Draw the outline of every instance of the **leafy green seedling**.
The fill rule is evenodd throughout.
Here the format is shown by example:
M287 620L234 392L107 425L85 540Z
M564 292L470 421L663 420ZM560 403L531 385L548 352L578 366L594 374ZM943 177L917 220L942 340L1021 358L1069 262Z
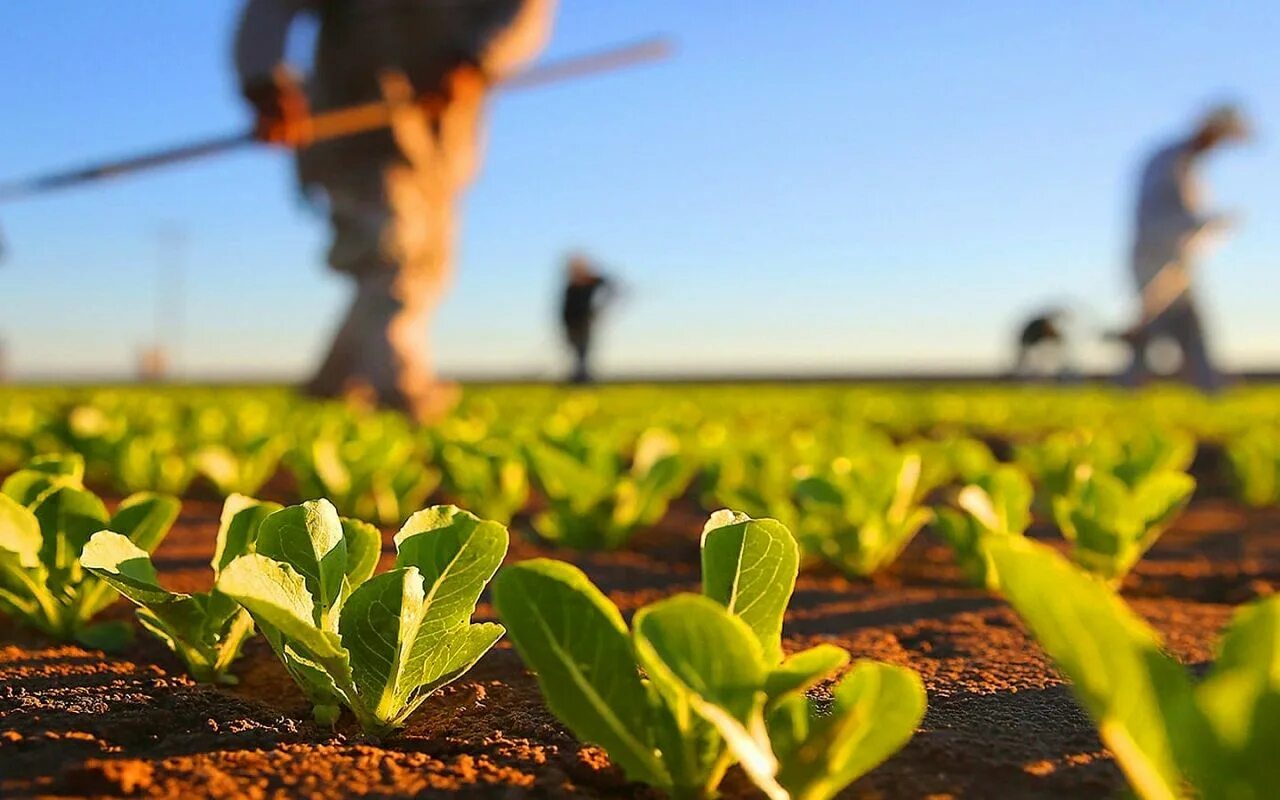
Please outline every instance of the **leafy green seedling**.
M1065 675L1138 796L1147 800L1169 800L1191 794L1198 797L1256 800L1273 797L1280 776L1280 658L1280 595L1240 608L1220 640L1217 659L1205 678L1196 685L1187 671L1164 651L1159 635L1102 582L1072 566L1049 547L1012 536L990 544L1006 598Z
M114 621L90 626L89 621L113 602L117 594L109 584L83 570L81 552L93 533L103 530L115 531L142 552L152 552L168 532L181 508L176 498L145 493L132 495L122 502L114 515L109 517L102 501L83 487L84 462L79 455L40 457L5 480L0 493L0 610L59 640L72 640L103 649L117 649L129 639L130 627Z
M623 546L637 530L655 523L662 517L671 501L685 489L692 475L680 453L678 439L668 432L654 429L641 434L630 469L622 470L611 444L582 437L563 446L544 441L531 442L526 449L532 474L547 500L549 508L534 519L535 530L548 541L579 549L613 549Z
M703 595L681 594L637 611L630 632L616 606L576 567L556 560L534 559L506 568L495 581L494 602L520 655L535 672L548 707L580 739L602 746L631 779L657 787L677 798L712 798L727 768L736 761L769 797L826 800L897 750L909 739L924 712L925 696L918 676L910 670L869 661L859 662L833 690L835 701L828 713L820 715L805 691L846 667L850 656L839 648L824 644L783 659L780 629L798 571L798 547L782 524L721 510L709 519L702 539Z
M1251 507L1260 508L1280 504L1280 431L1261 427L1230 439L1225 448L1237 494L1240 500Z
M895 560L921 527L932 519L932 512L916 504L922 459L915 453L905 453L858 464L843 460L836 465L848 465L843 469L832 469L827 475L812 475L798 479L794 491L797 508L799 539L806 550L853 576L866 576L883 568Z
M1185 472L1191 465L1196 453L1196 442L1194 437L1186 432L1150 427L1141 427L1122 436L1114 437L1110 443L1102 446L1109 447L1110 452L1098 459L1099 465L1104 467L1131 488L1135 488L1152 477L1169 473Z
M170 592L161 587L149 554L126 537L110 531L100 531L91 537L82 554L82 566L138 606L137 617L142 626L159 638L179 657L193 677L202 682L232 684L237 681L228 671L244 643L253 633L253 622L249 614L233 600L215 589L208 592L192 594ZM280 505L233 494L224 503L212 564L215 580L233 559L252 550L260 523L269 515L281 509Z
M989 447L982 441L966 436L946 436L938 439L922 438L909 441L904 444L905 451L918 453L923 461L920 481L916 491L917 499L922 500L933 490L959 482L965 484L973 482L996 467L998 462Z
M961 489L955 500L960 509L942 508L937 511L936 530L949 544L964 575L972 583L994 591L998 589L999 580L986 549L986 538L994 536L1022 536L1030 524L1033 487L1021 469L1011 465L1001 465L977 478L976 482Z
M164 429L128 436L122 441L116 455L114 474L115 481L120 490L128 492L155 491L180 496L185 494L196 473L195 467L190 454L183 446L175 430Z
M194 453L192 460L196 471L212 483L222 496L228 497L234 494L253 495L276 473L280 460L286 448L286 441L281 436L261 436L236 448L221 444L206 444Z
M436 690L463 675L505 632L501 625L469 621L480 594L507 552L507 529L450 506L436 506L413 514L395 536L396 567L372 578L380 549L380 537L372 526L342 520L328 500L317 500L279 510L261 522L254 553L239 556L223 569L216 588L244 606L304 693L311 699L318 723L335 724L342 705L350 709L365 732L381 737L404 725L409 715Z
M1162 472L1147 476L1133 489L1122 480L1109 473L1081 466L1076 491L1054 499L1054 516L1063 535L1072 542L1072 557L1082 567L1113 582L1121 581L1189 502L1195 487L1194 478L1181 472Z
M444 479L443 485L450 498L475 511L483 518L509 525L513 516L523 508L528 500L530 488L527 466L517 447L505 442L486 440L478 443L449 442L440 446L439 453Z
M343 515L386 525L400 525L413 510L420 508L441 482L440 470L428 463L427 443L415 437L402 417L388 413L352 421L344 410L334 417L319 417L319 430L299 432L299 442L287 454L285 462L297 481L303 496L329 498Z

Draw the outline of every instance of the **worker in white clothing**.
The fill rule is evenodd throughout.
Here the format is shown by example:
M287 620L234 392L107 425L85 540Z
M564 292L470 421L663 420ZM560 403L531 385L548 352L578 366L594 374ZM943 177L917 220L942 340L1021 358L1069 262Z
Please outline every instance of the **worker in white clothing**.
M1132 347L1132 360L1122 379L1126 385L1139 385L1151 375L1147 360L1147 347L1153 340L1168 339L1178 343L1185 372L1193 384L1209 393L1222 387L1222 377L1212 364L1192 290L1192 274L1197 260L1210 240L1230 225L1227 217L1205 213L1197 169L1203 156L1226 143L1242 141L1250 135L1247 123L1238 109L1228 106L1216 109L1203 118L1190 136L1184 137L1158 150L1147 162L1141 175L1132 258L1132 272L1141 301L1140 321L1121 337Z

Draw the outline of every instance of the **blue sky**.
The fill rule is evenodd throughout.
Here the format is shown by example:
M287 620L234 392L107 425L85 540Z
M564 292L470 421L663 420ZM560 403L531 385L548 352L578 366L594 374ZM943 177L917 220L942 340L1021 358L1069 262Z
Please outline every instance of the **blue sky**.
M553 320L560 257L583 247L615 271L629 288L602 339L601 366L610 371L670 369L844 369L992 367L1006 363L1012 329L1028 309L1070 299L1099 325L1116 324L1131 307L1123 261L1135 171L1146 150L1185 129L1207 102L1238 97L1256 122L1257 141L1213 159L1207 174L1216 204L1243 214L1243 226L1205 263L1202 286L1216 349L1230 365L1280 364L1275 258L1280 249L1280 79L1275 52L1280 16L1272 0L1184 3L858 2L744 3L739 0L563 0L550 58L663 32L676 38L680 53L664 65L500 99L493 105L485 172L466 198L458 278L432 329L439 364L444 371L553 374L562 367ZM178 359L185 375L274 374L300 377L320 354L345 302L345 284L322 268L325 225L294 202L287 156L260 151L0 208L10 253L0 268L0 333L17 374L129 373L139 346L153 337L161 230L183 231L185 311ZM247 122L228 70L230 33L239 2L13 0L0 5L1 178L237 128Z

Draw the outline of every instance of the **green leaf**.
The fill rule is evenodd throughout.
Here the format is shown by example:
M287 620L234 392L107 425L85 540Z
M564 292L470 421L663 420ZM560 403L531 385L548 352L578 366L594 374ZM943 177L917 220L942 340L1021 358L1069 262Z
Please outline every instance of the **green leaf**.
M0 547L0 611L20 620L55 637L65 637L66 633L63 627L64 606L52 592L47 579L47 574L43 567L31 568L23 566L20 555Z
M424 685L439 686L441 677L451 672L453 660L457 658L455 636L468 630L467 623L473 614L481 592L500 566L508 548L508 533L504 527L494 522L481 520L453 506L437 506L413 514L395 536L398 567L412 566L421 572L426 589L421 620L403 676L405 681L396 694L407 702L410 695L421 692Z
M231 494L226 498L221 512L213 559L211 563L216 577L226 565L239 556L251 552L262 522L270 515L282 509L280 504L262 501L240 494Z
M260 524L256 546L257 553L288 565L305 580L308 596L314 599L313 622L320 626L339 599L347 566L347 551L341 522L334 505L323 499L285 508L270 515Z
M754 520L743 514L722 510L712 515L702 533L701 549L703 593L746 622L760 643L765 661L771 665L781 660L781 633L784 614L793 592L799 567L799 549L790 532L776 520Z
M822 680L832 675L846 665L850 659L849 653L839 646L824 643L792 655L788 657L768 674L764 687L770 703L789 695L805 692Z
M590 463L585 463L566 450L543 442L531 442L526 449L532 472L543 491L550 499L566 501L575 513L581 513L602 502L613 491L617 471L600 471Z
M513 643L527 665L535 671L547 706L580 740L602 746L631 779L659 786L670 785L667 770L656 754L647 694L640 680L630 638L619 611L575 566L548 559L533 559L505 568L494 581L493 601Z
M990 541L989 550L1001 577L1002 592L1048 654L1072 682L1072 688L1097 725L1101 739L1111 749L1134 790L1145 799L1179 797L1182 778L1173 751L1168 720L1184 718L1192 687L1182 667L1163 653L1158 635L1104 584L1071 566L1049 547L1021 538L1003 538Z
M40 554L42 539L39 522L32 512L7 495L0 494L0 548L13 554L18 564L25 568L34 569L40 565Z
M94 534L84 548L81 559L82 566L110 587L147 611L150 618L139 617L145 625L169 644L176 651L183 649L202 649L205 630L208 622L203 604L191 595L166 591L159 585L157 575L148 553L127 537L111 531L101 531Z
M265 555L258 553L240 556L227 566L217 580L216 589L235 600L249 611L256 621L269 625L285 637L290 645L300 649L301 654L350 682L350 669L347 656L338 634L317 627L315 604L304 577L287 564L276 561Z
M101 650L107 653L116 653L122 650L132 642L133 632L129 624L121 620L112 620L82 628L75 635L75 641L89 648Z
M84 568L101 577L131 600L140 605L163 604L191 596L174 594L160 587L156 571L148 553L126 536L110 531L101 531L94 534L86 545L81 556L81 563Z
M1191 498L1196 486L1195 480L1189 475L1179 472L1165 472L1153 475L1140 482L1134 492L1133 501L1146 525L1148 538L1152 538L1151 531L1158 535L1180 513Z
M363 707L379 725L386 725L396 716L401 704L396 695L397 684L408 662L410 649L417 634L423 610L424 591L422 577L415 567L395 569L368 580L354 590L343 606L339 621L342 644L349 653L354 683Z
M958 495L957 504L979 522L987 532L1004 535L1023 533L1031 523L1030 508L1034 494L1031 484L1021 469L1011 465L1001 465L979 477L976 483L964 488Z
M132 495L124 499L108 524L109 529L126 536L141 549L152 553L169 531L181 509L181 502L175 497L143 492Z
M72 486L81 489L84 470L84 458L76 454L59 454L55 455L38 456L32 459L21 469L9 476L0 486L0 492L26 507L31 507L39 500L41 496L55 486Z
M795 800L827 800L903 747L911 738L925 711L926 696L920 677L912 670L878 662L860 661L832 692L832 703L828 713L818 716L803 697L792 694L787 703L797 707L770 716L769 734L781 764L777 780Z
M39 558L50 570L57 582L79 582L79 558L81 550L92 534L108 527L108 516L105 507L97 497L87 491L70 486L60 486L45 494L33 510L40 524L43 540Z
M731 760L725 744L725 738L756 741L751 732L760 728L767 669L759 640L746 623L706 596L682 594L638 610L633 622L636 655L670 714L672 728L658 742L677 794L707 794L714 790ZM764 753L763 761L771 761L766 744L756 747ZM757 768L768 774L774 765L766 763Z
M343 517L341 521L343 537L345 541L347 553L346 576L349 584L354 587L361 585L371 577L376 569L381 556L382 540L381 533L376 526L362 521Z
M1275 756L1280 750L1280 595L1274 595L1239 609L1220 642L1219 654L1208 677L1196 690L1196 703L1213 735L1213 746L1207 747L1204 739L1181 736L1182 730L1174 731L1179 760L1193 765L1199 787L1204 797L1268 798L1280 783L1280 761Z
M411 707L421 702L432 692L452 682L467 672L506 632L504 627L496 623L486 622L475 624L465 624L460 628L447 632L443 638L444 646L433 650L419 679L421 683L415 686L407 685L401 687L400 691Z

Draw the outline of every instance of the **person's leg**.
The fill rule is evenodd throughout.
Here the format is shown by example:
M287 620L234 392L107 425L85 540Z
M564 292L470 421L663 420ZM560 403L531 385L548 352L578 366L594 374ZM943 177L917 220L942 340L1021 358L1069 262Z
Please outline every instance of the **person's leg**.
M1020 341L1017 348L1015 358L1009 375L1013 378L1025 378L1030 359L1030 347L1025 343Z
M429 356L427 322L451 278L455 201L475 165L479 109L454 105L434 124L421 115L405 114L395 125L396 139L403 157L354 178L346 175L328 185L335 236L329 262L335 269L352 275L356 283L355 297L327 357L308 388L317 395L366 397L381 406L402 409L423 420L445 411L456 398L456 388L436 383Z
M417 171L400 163L374 169L367 167L327 186L335 238L330 251L330 266L354 278L355 292L351 305L319 370L307 387L311 394L329 397L356 397L425 417L434 412L433 383L426 348L425 322L443 288L448 261L448 237L442 230L447 225L449 205L423 186Z
M1171 309L1171 333L1179 344L1183 361L1183 369L1193 384L1206 393L1212 393L1221 390L1224 382L1222 376L1212 365L1198 311L1192 299L1187 295Z
M571 382L582 384L592 382L589 364L590 342L590 329L588 325L577 326L571 331L570 338L575 360L575 366Z
M1130 349L1130 362L1119 378L1119 383L1123 386L1130 388L1136 388L1147 382L1150 377L1149 367L1147 361L1147 348L1150 341L1150 327L1139 327L1118 336L1119 339L1127 344Z
M392 265L387 262L381 246L383 234L390 222L380 165L353 165L338 178L329 179L325 184L333 235L328 257L330 268L353 279L355 295L319 368L304 389L315 397L344 397L360 366L360 335L367 313L360 288L361 277L390 271Z

